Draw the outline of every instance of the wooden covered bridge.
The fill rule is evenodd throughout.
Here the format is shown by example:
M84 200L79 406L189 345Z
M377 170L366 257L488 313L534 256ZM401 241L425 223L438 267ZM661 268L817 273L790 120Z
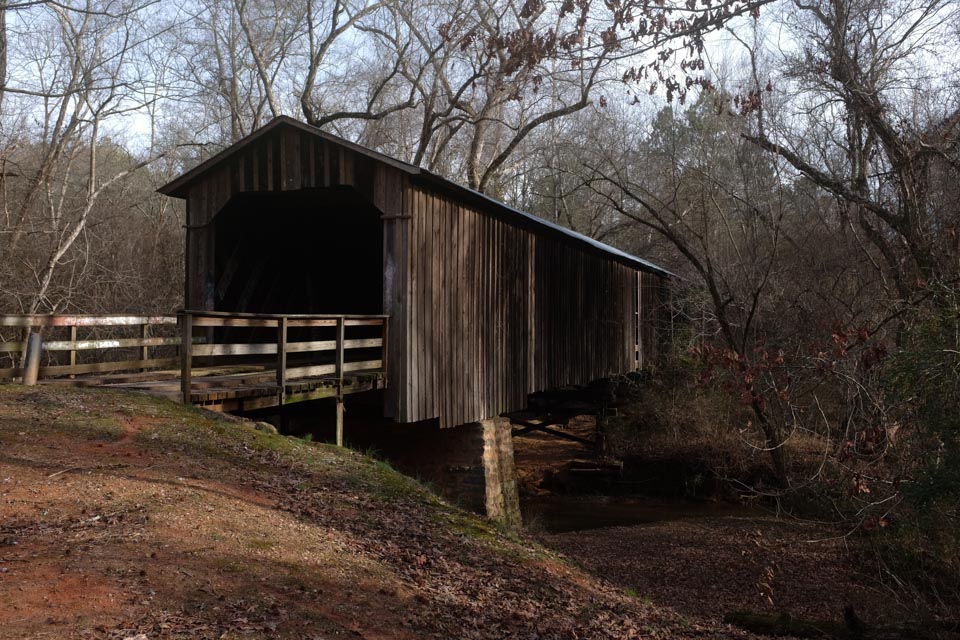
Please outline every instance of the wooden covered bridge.
M474 422L525 408L529 393L590 381L638 369L656 354L655 326L668 272L646 261L507 206L422 169L366 149L289 118L281 117L160 189L162 193L187 201L186 307L193 310L264 314L383 314L387 327L385 414L401 423L437 420L442 427Z
M339 399L353 391L383 389L383 415L396 423L430 422L442 428L494 420L503 413L524 410L530 393L577 385L640 369L657 355L656 329L670 274L658 266L491 199L423 169L375 152L282 116L161 188L160 193L185 200L187 214L185 308L175 334L147 331L121 344L144 351L119 369L106 363L77 364L76 352L83 347L75 330L53 347L71 353L71 362L47 362L40 375L98 374L106 382L135 386L220 410L239 411L328 396ZM140 318L136 325L172 325L179 320ZM35 320L7 318L5 324L36 324ZM155 353L180 345L177 353L151 357ZM10 377L22 373L12 368L0 372ZM165 379L156 372L170 369Z

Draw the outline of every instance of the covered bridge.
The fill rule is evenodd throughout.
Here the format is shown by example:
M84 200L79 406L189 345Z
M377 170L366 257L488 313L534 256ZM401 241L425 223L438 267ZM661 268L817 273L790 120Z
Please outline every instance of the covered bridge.
M655 323L670 273L648 262L508 206L423 169L369 150L287 117L280 117L163 187L160 192L187 201L186 307L193 310L261 313L385 314L389 316L384 415L402 423L436 420L442 428L475 422L525 408L530 393L588 382L639 369L656 355Z

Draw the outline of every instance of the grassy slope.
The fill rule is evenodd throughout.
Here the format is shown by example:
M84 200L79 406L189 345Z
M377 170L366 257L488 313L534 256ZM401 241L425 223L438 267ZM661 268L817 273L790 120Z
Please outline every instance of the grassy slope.
M730 636L730 628L704 629L606 585L526 539L512 536L439 500L420 485L379 462L354 452L258 432L251 427L143 396L98 390L0 386L0 637L128 637L144 632L149 638L328 637L411 638L429 637L566 638Z

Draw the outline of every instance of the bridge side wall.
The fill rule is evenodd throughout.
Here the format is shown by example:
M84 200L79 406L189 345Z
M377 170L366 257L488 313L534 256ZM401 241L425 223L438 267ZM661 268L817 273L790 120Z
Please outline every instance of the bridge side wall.
M662 279L560 238L523 228L480 206L411 182L405 189L404 207L411 217L407 235L406 314L404 325L408 350L398 419L405 422L437 419L442 427L475 422L525 408L528 393L579 384L634 370L655 357L654 309L659 303Z

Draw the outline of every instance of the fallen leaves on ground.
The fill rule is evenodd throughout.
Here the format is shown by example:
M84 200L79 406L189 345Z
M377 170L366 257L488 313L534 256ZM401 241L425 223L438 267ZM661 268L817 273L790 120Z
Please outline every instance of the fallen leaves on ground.
M411 480L362 455L267 434L190 409L141 396L98 390L2 387L0 395L0 625L6 638L337 638L599 638L747 637L723 625L691 622L674 610L641 600L577 568L527 538L515 536L444 503Z

